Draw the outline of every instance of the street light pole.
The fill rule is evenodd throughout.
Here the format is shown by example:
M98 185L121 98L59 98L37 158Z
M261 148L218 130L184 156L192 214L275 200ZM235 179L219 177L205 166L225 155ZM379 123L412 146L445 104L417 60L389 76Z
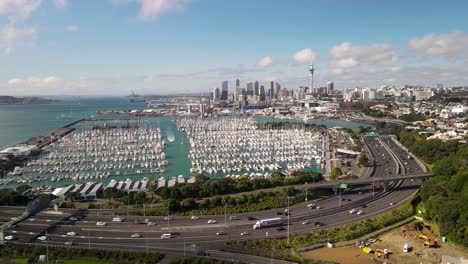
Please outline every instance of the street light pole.
M308 201L308 193L307 182L305 183L306 185L306 192L305 201Z
M225 227L227 227L227 213L226 204L227 206L226 202L224 206L225 212Z
M46 261L49 262L49 253L48 238L48 234L47 229L45 234L46 238Z
M373 179L372 190L373 194L372 194L374 198L375 190L375 178L373 175Z
M341 186L338 186L339 190L339 208L341 208Z
M290 244L290 209L289 200L289 196L287 196L288 204L288 219L287 234L287 243L289 247Z

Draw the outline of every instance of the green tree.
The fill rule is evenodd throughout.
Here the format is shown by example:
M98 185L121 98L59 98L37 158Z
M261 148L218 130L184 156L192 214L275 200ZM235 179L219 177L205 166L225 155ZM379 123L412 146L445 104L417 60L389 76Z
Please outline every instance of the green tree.
M164 204L165 208L169 208L169 210L173 212L176 211L180 210L180 204L177 200L173 199L167 199Z
M24 185L17 186L16 189L17 192L22 193L27 190L31 189L32 187L29 185L24 184Z
M187 198L182 201L182 207L185 209L193 209L197 207L197 203L196 203L195 199L191 198Z
M358 161L361 166L366 166L368 161L368 159L366 155L367 154L361 154L359 157Z
M334 168L333 169L331 174L331 178L334 180L335 180L340 176L342 175L342 170L340 168L336 167Z

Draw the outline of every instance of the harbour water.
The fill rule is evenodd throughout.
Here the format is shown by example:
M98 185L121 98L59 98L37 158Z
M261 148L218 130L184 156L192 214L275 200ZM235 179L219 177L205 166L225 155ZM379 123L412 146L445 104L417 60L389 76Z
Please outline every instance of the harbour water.
M69 100L38 105L0 105L0 146L3 147L14 145L35 136L45 134L54 129L83 118L97 118L101 119L124 118L135 118L131 117L104 115L96 115L94 112L104 110L116 110L145 109L144 103L130 103L127 98L100 98L98 99L91 99ZM131 179L136 180L144 177L155 178L164 177L168 179L174 176L182 175L186 176L190 176L190 162L188 158L189 148L189 143L184 133L178 131L171 117L153 117L144 119L155 127L160 127L163 138L168 146L165 148L166 158L169 162L166 172L153 175L139 175ZM322 125L329 127L339 126L356 129L360 126L373 126L368 124L343 120L321 120L309 120L307 123ZM291 119L285 120L268 117L256 117L257 121L262 122L272 122L280 121L305 123L304 121ZM58 182L37 182L31 185L38 186L44 185L55 186L59 185L61 186L74 183L71 179ZM112 176L117 181L124 181L128 176ZM10 184L2 187L13 187L19 184ZM105 183L109 182L111 178L100 180Z

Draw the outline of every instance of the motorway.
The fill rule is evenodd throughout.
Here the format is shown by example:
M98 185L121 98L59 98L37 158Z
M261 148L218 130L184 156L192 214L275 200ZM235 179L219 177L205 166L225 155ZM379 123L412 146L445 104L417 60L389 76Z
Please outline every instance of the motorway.
M167 220L162 217L125 216L125 222L112 222L112 216L94 215L87 212L74 209L66 209L59 212L44 211L23 221L5 232L5 236L12 235L16 238L13 242L46 244L63 246L67 242L73 242L73 247L97 248L157 252L173 255L192 255L201 251L209 253L212 257L237 260L247 263L271 263L271 259L245 255L221 252L225 242L270 237L284 237L317 229L352 222L387 211L405 202L417 192L421 184L421 180L403 180L390 183L391 188L384 192L382 188L363 186L343 192L315 203L321 209L310 208L303 204L291 206L289 216L284 215L285 208L236 215L236 220L230 220L232 215L202 216L195 220L185 217L170 216L172 220ZM378 138L366 138L366 142L375 160L376 168L372 177L398 177L398 171L413 173L423 172L417 163L402 152L400 148L389 139L382 139L383 143ZM249 217L259 219L282 217L286 223L281 231L276 228L252 229L255 220L248 220ZM21 214L25 208L0 207L2 218L10 219ZM160 235L171 232L174 238L162 239ZM348 213L352 209L363 210L362 215ZM38 241L38 237L43 235L47 233L47 242ZM72 216L79 219L76 221L66 221ZM106 226L97 226L96 222L105 222ZM216 220L216 224L207 224L208 220ZM147 226L145 219L156 224ZM67 232L76 232L75 236L68 236ZM139 234L140 238L130 238L134 234ZM275 259L273 263L286 263ZM308 224L302 224L306 220L312 221ZM222 230L226 235L217 235ZM249 235L240 235L247 231ZM318 221L322 226L315 226ZM402 165L403 169L398 168Z

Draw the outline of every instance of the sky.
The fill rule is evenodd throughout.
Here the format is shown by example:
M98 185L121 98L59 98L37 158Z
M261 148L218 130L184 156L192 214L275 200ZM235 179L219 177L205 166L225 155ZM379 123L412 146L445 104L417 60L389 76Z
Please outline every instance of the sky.
M128 95L133 91L139 94L168 94L209 92L228 79L231 91L236 78L240 78L243 88L247 81L257 80L266 86L273 79L289 89L296 89L300 86L308 86L308 69L310 62L315 66L314 87L325 86L327 81L333 81L337 89L409 84L434 86L441 83L447 86L468 85L468 1L395 0L149 0L0 0L0 95L25 96L29 95L52 96L75 95L106 96Z

